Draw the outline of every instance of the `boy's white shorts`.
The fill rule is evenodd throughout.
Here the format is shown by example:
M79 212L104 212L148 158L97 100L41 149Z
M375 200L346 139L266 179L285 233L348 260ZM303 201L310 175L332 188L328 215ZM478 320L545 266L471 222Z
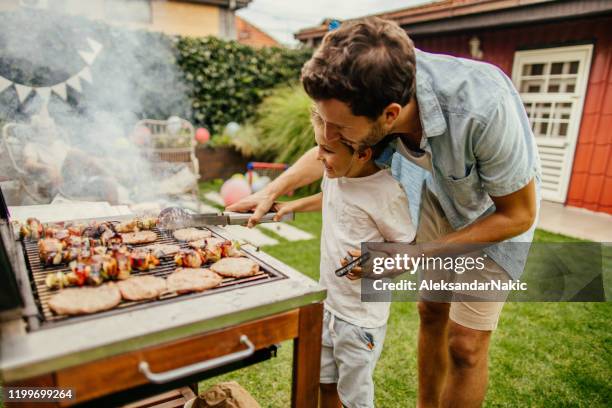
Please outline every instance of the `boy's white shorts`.
M320 383L325 384L337 383L338 392L342 404L348 408L366 408L374 407L374 394L373 371L382 351L387 325L376 328L365 328L351 324L333 315L325 309L323 324L321 362Z

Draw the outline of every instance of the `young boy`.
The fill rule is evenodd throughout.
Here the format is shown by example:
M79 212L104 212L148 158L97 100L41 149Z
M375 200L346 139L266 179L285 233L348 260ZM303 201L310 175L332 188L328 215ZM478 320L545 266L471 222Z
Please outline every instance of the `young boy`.
M324 139L322 119L313 113L313 125L318 146L318 157L325 169L321 193L289 202L277 203L278 218L287 212L314 211L322 209L322 222L320 273L320 284L327 289L323 327L320 381L321 395L321 407L374 407L373 371L382 350L390 306L389 302L361 303L361 282L350 273L345 277L337 277L334 273L350 250L359 249L361 242L412 242L416 232L409 215L407 198L400 185L387 170L380 170L374 163L374 147L361 147L356 150L338 140L331 142Z

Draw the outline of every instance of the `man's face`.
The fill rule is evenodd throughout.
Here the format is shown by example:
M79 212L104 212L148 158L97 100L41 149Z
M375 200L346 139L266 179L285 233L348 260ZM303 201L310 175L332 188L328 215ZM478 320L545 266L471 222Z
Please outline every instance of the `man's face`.
M364 145L371 146L383 139L385 135L389 133L385 128L380 118L376 121L372 121L368 118L364 116L356 116L352 114L349 106L345 103L335 99L324 100L316 101L316 112L322 121L323 125L323 132L322 137L326 140L332 142L338 140L356 149Z

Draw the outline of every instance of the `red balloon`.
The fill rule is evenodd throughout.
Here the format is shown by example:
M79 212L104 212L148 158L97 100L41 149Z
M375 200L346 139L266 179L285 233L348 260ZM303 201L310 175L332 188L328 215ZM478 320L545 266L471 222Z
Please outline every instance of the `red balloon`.
M195 138L199 143L203 144L209 141L210 137L210 135L209 131L205 128L198 128L196 131Z

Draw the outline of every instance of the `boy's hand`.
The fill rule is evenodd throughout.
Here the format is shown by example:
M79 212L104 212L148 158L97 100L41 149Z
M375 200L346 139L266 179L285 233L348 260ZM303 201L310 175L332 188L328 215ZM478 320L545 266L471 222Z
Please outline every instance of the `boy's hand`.
M362 276L363 271L361 266L356 266L344 276L351 280L356 280L361 278ZM354 258L361 256L361 250L352 249L348 251L348 254ZM346 259L347 258L345 258L341 260L341 265L344 266L348 263Z
M271 209L271 210L276 212L274 219L276 222L280 221L282 217L286 214L296 211L297 207L295 199L294 201L280 202L275 202Z

